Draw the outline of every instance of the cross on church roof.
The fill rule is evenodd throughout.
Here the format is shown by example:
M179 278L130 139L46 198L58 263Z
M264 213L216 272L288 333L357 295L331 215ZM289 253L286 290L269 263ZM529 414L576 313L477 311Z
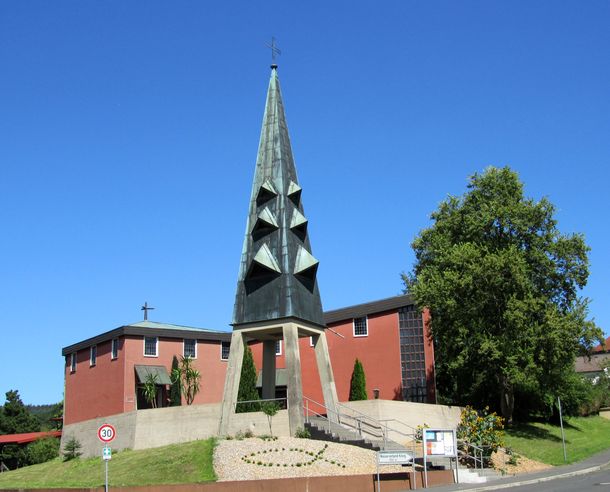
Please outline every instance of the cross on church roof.
M281 50L276 46L274 37L272 37L271 43L266 46L271 49L272 59L272 63L271 67L273 68L277 68L276 59L276 55L280 55L281 54Z
M142 311L144 311L144 319L145 321L148 320L148 312L149 310L153 310L156 308L152 307L148 307L148 305L146 301L143 306L141 308Z

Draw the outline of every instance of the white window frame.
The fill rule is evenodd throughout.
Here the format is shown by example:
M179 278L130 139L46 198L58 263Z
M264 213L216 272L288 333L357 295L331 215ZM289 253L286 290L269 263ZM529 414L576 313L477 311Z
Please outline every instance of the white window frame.
M186 342L189 341L193 341L195 350L194 351L194 356L191 356L192 359L197 359L197 356L198 352L197 348L198 342L197 344L197 339L183 339L183 357L186 357Z
M90 367L92 367L96 365L97 355L97 345L94 345L90 347L90 358L89 363L90 361Z
M71 373L75 373L77 368L77 354L78 353L74 352L70 354L70 371Z
M220 346L220 360L223 361L227 361L229 360L229 356L228 354L226 358L223 357L223 344L227 344L224 346L228 346L229 350L229 355L230 353L230 340L229 342L225 341L221 341Z
M115 360L118 359L119 345L119 339L114 337L111 341L111 360Z
M282 340L276 340L276 346L275 355L277 356L281 356L282 354Z
M159 349L158 344L159 346L159 338L157 337L150 337L144 336L143 339L143 356L146 357L158 357ZM150 354L146 354L146 339L154 339L155 341L155 353L154 355Z
M353 336L356 337L367 337L369 333L368 324L368 316L362 316L357 318L353 318L352 325L353 323ZM366 334L356 334L356 320L361 320L359 319L364 319L365 321Z

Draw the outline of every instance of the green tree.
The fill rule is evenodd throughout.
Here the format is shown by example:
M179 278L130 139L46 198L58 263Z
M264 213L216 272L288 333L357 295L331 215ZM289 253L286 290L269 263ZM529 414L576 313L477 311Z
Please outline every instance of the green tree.
M172 378L172 383L170 387L170 406L181 406L181 385L179 379L175 378ZM179 364L177 356L173 356L171 374L173 375L179 368Z
M40 423L38 419L27 410L21 399L17 390L11 390L6 393L6 402L0 410L0 434L9 434L35 432L40 431Z
M29 444L26 449L26 453L28 464L36 464L43 463L58 457L59 455L59 450L60 442L58 438L52 437L39 439Z
M250 347L246 345L244 352L237 401L248 401L259 400L259 395L256 387L257 377L257 373ZM238 403L236 409L237 413L260 411L260 403Z
M13 434L35 432L40 431L40 423L38 419L28 411L21 399L17 390L11 390L6 393L6 401L0 409L0 434ZM27 456L24 446L9 444L0 447L0 461L5 463L11 470L28 464Z
M267 401L261 404L261 408L263 412L267 417L269 425L270 431L270 435L273 436L272 429L272 418L276 415L280 408L277 402L273 401Z
M422 231L412 244L417 260L410 276L403 275L407 291L413 295L417 304L430 310L432 335L435 345L437 385L446 402L499 408L507 421L511 423L516 397L529 410L552 409L564 383L572 377L574 360L580 350L590 350L594 342L602 337L601 331L592 321L586 321L588 300L579 297L579 291L586 283L588 275L588 248L581 234L563 235L557 229L554 206L545 198L537 202L523 196L523 186L516 173L507 167L501 169L490 167L484 173L472 175L466 193L460 197L449 196L431 216L434 225Z
M352 372L350 387L349 401L367 400L366 381L364 370L362 363L357 358L354 364L353 374Z
M181 392L185 399L186 404L191 405L200 390L200 384L201 376L200 371L194 368L194 359L188 356L187 357L181 356L178 369L172 369L172 382L181 384L180 385Z
M83 454L80 450L82 447L81 443L74 437L72 437L66 441L62 454L63 454L63 461L69 461L77 458Z

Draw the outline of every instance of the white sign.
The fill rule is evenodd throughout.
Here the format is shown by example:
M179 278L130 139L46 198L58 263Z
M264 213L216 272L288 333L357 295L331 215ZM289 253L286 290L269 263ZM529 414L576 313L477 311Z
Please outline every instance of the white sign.
M97 436L102 442L107 443L111 442L116 436L116 430L112 425L108 424L103 424L98 430Z
M104 461L112 460L111 459L112 455L111 448L107 446L106 445L103 449L103 451L102 456Z
M405 464L411 463L413 460L413 456L409 453L405 451L378 451L378 463L382 465Z
M455 431L447 429L424 429L424 438L425 454L428 456L434 456L455 457L456 455L455 440Z

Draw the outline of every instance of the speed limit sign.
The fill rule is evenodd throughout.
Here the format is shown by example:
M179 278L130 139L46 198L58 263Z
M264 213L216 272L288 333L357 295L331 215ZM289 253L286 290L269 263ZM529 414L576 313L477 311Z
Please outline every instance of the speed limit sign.
M97 435L100 440L105 443L111 442L116 436L116 430L112 425L108 424L104 424L99 427Z

